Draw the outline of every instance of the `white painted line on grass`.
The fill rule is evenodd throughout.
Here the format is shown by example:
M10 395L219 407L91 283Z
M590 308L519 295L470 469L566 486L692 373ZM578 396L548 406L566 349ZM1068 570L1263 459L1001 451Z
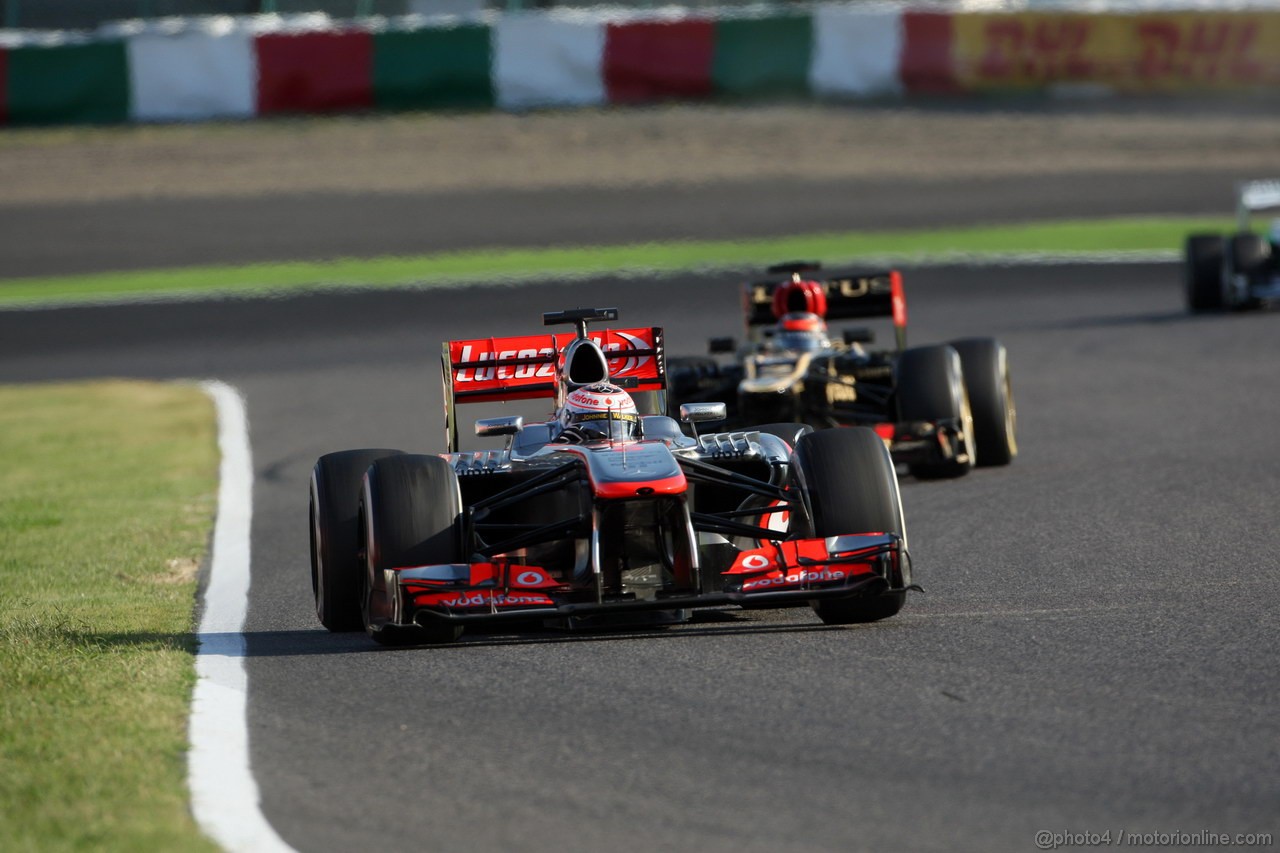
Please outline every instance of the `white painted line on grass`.
M194 816L202 830L228 851L292 851L260 812L259 790L250 770L247 724L247 675L244 664L246 642L242 632L247 610L250 569L250 533L253 478L245 403L236 389L224 383L213 381L200 384L216 405L221 458L219 491L208 582L204 595L203 612L197 631L199 645L195 662L197 678L190 717L188 779Z

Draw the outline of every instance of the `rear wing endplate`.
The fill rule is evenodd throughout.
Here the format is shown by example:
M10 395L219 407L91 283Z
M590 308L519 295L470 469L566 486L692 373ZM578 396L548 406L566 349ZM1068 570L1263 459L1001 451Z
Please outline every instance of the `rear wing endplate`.
M502 402L557 397L557 368L560 352L578 335L566 333L449 341L442 344L442 369L448 450L453 453L458 447L456 408L460 404ZM662 327L642 327L617 330L589 330L586 336L599 345L609 359L610 381L632 392L666 391L665 342Z
M898 349L906 347L907 312L901 274L895 270L863 270L811 268L799 273L803 279L820 283L826 291L827 310L825 319L829 321L881 317L892 317ZM760 279L746 284L743 292L745 317L748 333L754 327L777 323L772 311L773 295L778 286L792 279L789 273Z

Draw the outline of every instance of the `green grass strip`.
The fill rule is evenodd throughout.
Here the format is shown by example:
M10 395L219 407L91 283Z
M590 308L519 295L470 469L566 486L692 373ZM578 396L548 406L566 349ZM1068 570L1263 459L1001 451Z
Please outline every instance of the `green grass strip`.
M701 241L536 249L492 249L398 257L207 267L0 280L0 306L212 295L254 295L331 287L378 287L427 286L493 282L502 283L615 274L658 274L707 269L750 269L787 259L818 259L830 264L870 259L905 264L958 255L976 256L1042 252L1059 254L1177 250L1190 230L1224 231L1233 226L1230 219L1147 217L902 231L834 233L735 241Z
M217 847L200 834L189 812L186 782L187 714L194 681L193 607L196 571L210 533L216 493L217 455L214 413L209 399L195 387L114 381L102 383L0 388L0 691L0 851L213 851Z

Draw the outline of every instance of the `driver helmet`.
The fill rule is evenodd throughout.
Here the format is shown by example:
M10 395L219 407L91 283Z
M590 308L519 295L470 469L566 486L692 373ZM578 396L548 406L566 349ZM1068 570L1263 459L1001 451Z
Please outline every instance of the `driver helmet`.
M772 310L775 318L781 321L786 315L796 313L813 314L820 318L825 317L827 306L826 291L821 283L802 279L797 272L790 281L780 284L776 289L773 296Z
M817 350L829 345L824 317L827 309L826 291L821 283L802 279L799 273L794 273L791 280L778 285L773 295L772 310L777 322L770 344L773 349L804 352Z
M818 314L807 312L793 312L781 316L771 340L772 348L792 351L811 352L829 346L826 323Z
M568 394L564 405L559 412L558 419L562 430L556 441L563 442L580 442L600 440L627 440L637 438L640 433L640 419L634 401L622 388L607 382L581 386Z

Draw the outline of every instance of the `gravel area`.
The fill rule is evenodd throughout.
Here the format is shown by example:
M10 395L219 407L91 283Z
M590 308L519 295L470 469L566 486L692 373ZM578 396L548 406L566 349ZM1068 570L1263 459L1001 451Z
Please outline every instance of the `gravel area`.
M7 130L0 134L0 186L5 187L1 206L173 198L241 198L294 193L432 193L474 190L681 186L781 179L892 179L915 180L1108 172L1177 174L1180 170L1214 168L1256 177L1280 170L1280 110L1266 101L1190 103L1169 101L1038 102L1030 105L945 103L928 106L779 105L743 107L680 105L641 109L610 109L520 114L409 114L138 127Z

